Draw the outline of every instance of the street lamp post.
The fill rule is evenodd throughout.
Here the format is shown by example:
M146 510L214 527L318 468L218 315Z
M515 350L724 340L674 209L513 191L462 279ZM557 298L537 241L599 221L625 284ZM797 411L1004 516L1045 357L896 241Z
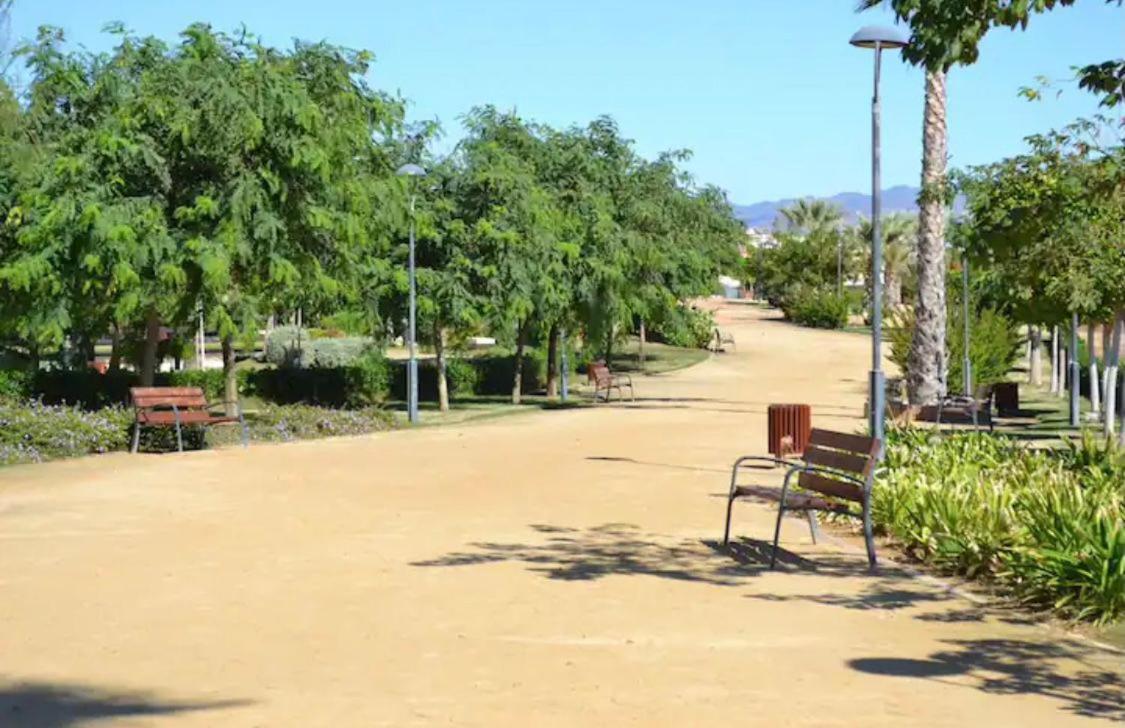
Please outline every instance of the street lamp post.
M416 351L416 277L415 254L415 191L412 185L409 206L410 218L408 267L409 289L408 337L407 400L408 419L411 424L417 424L419 420L418 405L418 371ZM426 176L425 169L415 164L405 164L398 169L396 173L399 177L417 178Z
M971 344L969 296L969 260L965 254L962 265L963 303L963 392L966 397L973 397L972 373L970 350Z
M872 436L882 441L884 437L885 399L884 375L882 369L882 306L883 284L882 277L883 261L881 221L880 116L880 97L879 93L881 62L881 54L884 49L897 50L908 44L906 37L895 28L867 26L856 32L850 40L851 45L863 48L870 48L875 51L872 108L872 343L872 368L870 374L870 427Z

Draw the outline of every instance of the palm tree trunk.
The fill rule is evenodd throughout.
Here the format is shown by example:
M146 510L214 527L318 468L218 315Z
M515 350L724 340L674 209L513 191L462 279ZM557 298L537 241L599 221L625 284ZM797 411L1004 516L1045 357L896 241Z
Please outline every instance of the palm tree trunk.
M939 396L946 355L945 343L946 325L945 279L946 273L944 228L945 222L944 188L946 179L947 145L945 73L941 71L927 71L923 128L922 190L920 197L918 248L918 302L916 308L916 324L908 360L908 381L909 399L912 405L932 404Z
M889 309L895 309L901 307L902 303L902 280L886 266L884 271L886 304Z

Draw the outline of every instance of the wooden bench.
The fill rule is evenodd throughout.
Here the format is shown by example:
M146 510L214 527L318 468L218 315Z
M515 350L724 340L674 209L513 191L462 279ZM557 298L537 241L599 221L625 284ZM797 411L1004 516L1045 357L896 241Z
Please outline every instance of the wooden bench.
M719 328L715 328L713 333L712 342L712 350L716 352L725 351L728 343L732 349L736 349L736 344L734 336L730 333Z
M130 389L130 396L135 412L134 431L131 452L136 453L139 447L141 427L175 427L178 450L183 453L182 427L190 425L199 426L239 423L242 429L242 442L244 447L248 445L249 437L248 429L241 413L236 416L214 413L212 409L223 404L209 405L202 389L198 387L135 387Z
M870 568L876 565L870 509L870 496L881 443L874 438L813 428L801 463L771 457L745 456L735 461L732 471L723 544L728 546L733 504L738 498L747 496L768 499L779 503L770 567L775 567L782 519L786 511L802 511L806 513L813 541L817 542L818 532L815 511L839 513L862 519L865 542ZM740 469L756 462L789 467L781 488L737 484Z
M603 401L609 402L612 390L617 390L620 400L624 400L623 387L627 386L630 391L630 401L635 401L635 394L630 375L615 374L610 371L607 365L601 362L594 362L589 366L588 375L594 382L594 400L598 401L599 393L603 393Z

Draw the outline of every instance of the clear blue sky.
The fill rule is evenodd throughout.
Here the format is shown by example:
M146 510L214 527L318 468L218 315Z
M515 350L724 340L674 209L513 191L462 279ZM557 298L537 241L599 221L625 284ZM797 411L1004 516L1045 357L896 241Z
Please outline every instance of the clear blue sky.
M327 41L376 53L371 83L409 98L412 119L438 118L455 139L460 115L475 104L491 103L561 127L609 113L647 156L668 148L689 148L696 154L689 167L699 180L724 186L735 202L864 190L869 188L869 115L871 52L851 48L846 41L858 26L888 18L876 12L856 15L854 0L562 0L551 2L521 0L193 0L15 0L12 35L26 38L42 23L63 27L72 41L102 51L112 43L100 30L106 21L120 20L136 32L171 39L191 21L205 21L224 31L243 24L273 45L288 45L292 38ZM1023 137L1096 111L1093 99L1067 83L1063 97L1033 104L1016 97L1018 88L1040 75L1066 80L1072 66L1121 56L1125 41L1125 10L1098 0L1082 0L1076 6L1034 18L1027 32L994 31L985 41L978 64L951 72L949 83L950 154L953 166L987 162L1020 150ZM891 56L884 72L884 178L886 185L919 183L923 74Z

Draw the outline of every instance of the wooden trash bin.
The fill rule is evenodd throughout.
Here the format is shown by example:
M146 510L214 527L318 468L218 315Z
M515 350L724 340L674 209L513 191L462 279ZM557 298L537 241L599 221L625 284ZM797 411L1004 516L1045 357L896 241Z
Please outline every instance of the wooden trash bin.
M994 403L997 411L1002 415L1013 415L1018 413L1020 408L1018 383L1014 382L1001 382L994 385L993 389Z
M803 455L809 440L811 429L811 407L805 404L771 404L767 409L768 425L768 452L779 458L795 455Z

